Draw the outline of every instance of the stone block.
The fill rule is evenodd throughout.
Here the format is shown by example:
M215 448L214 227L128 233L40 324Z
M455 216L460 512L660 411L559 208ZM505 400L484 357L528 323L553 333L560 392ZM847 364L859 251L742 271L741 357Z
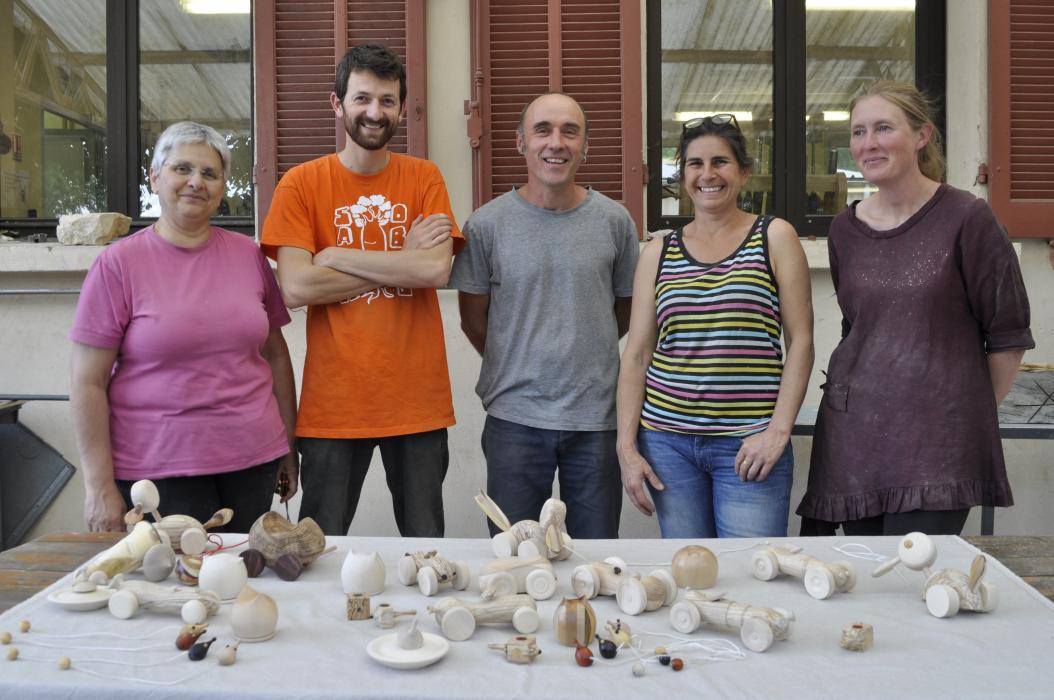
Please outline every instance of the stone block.
M70 214L60 216L56 233L60 242L65 245L105 245L114 238L128 232L132 219L120 213L90 213L88 214Z

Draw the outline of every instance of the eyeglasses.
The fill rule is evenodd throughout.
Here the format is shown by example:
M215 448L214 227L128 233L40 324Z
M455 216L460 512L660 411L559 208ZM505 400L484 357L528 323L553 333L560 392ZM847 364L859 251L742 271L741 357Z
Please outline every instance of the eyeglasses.
M683 123L682 128L682 134L690 130L702 127L721 126L726 124L730 124L738 131L742 131L734 114L728 113L721 113L704 117L694 118Z

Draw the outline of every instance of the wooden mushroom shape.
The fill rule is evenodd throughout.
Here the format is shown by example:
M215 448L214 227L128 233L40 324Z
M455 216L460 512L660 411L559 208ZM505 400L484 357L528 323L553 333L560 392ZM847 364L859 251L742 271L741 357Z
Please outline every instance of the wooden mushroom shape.
M621 611L629 615L637 615L647 611L652 611L660 607L670 605L676 600L678 589L670 573L663 569L657 569L642 579L626 577L619 583L616 593L616 601Z
M952 617L962 610L983 613L993 612L998 606L999 600L998 589L995 585L981 581L986 569L986 557L979 554L973 559L969 573L954 569L942 569L932 574L924 584L923 595L927 608L931 615L940 618Z
M640 579L640 573L629 570L625 562L617 557L610 557L601 562L594 562L578 566L573 570L571 578L571 586L576 595L592 599L599 595L608 596L616 596L619 585L627 578Z
M406 554L399 560L397 571L400 582L404 585L417 584L422 594L426 596L434 596L442 586L451 586L458 591L467 589L470 582L470 570L464 561L450 561L433 551L420 551Z
M139 609L181 614L185 604L192 601L197 601L204 605L207 617L213 615L220 610L220 596L214 592L185 587L168 587L146 581L123 581L116 585L117 589L109 598L108 606L111 614L120 619L130 619Z
M535 602L529 595L519 594L495 599L491 601L469 602L454 598L443 598L433 606L428 606L427 611L433 615L444 636L453 641L462 641L471 638L478 624L512 624L516 631L522 634L529 634L538 630L539 620Z
M566 531L566 505L558 499L548 499L543 505L539 520L522 520L512 524L494 501L482 491L475 498L476 502L492 522L502 531L492 538L492 549L495 556L500 558L512 556L534 557L543 556L548 559L564 560L570 557L572 553L569 546L572 542Z
M552 564L544 557L508 557L496 559L483 565L478 575L478 582L483 600L489 600L519 593L525 593L535 600L546 600L552 597L556 590L556 576Z
M826 563L802 552L802 547L775 545L755 552L751 559L751 570L754 577L763 581L774 580L780 573L803 579L806 591L814 598L821 600L829 598L836 592L848 592L855 586L856 580L855 570L849 562L841 561Z
M778 608L757 607L729 600L722 594L712 595L702 591L688 591L682 600L673 605L670 612L670 621L675 630L683 634L691 634L704 623L719 628L740 631L741 641L749 650L760 653L770 648L775 640L787 640L794 615L789 611Z

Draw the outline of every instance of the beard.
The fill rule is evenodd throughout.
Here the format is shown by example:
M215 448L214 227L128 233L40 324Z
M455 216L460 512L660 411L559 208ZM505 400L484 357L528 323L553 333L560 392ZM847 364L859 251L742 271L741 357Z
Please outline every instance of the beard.
M383 120L383 129L379 132L367 132L362 117L355 118L345 115L343 122L346 133L353 142L364 149L372 151L384 148L394 135L399 125L398 121Z

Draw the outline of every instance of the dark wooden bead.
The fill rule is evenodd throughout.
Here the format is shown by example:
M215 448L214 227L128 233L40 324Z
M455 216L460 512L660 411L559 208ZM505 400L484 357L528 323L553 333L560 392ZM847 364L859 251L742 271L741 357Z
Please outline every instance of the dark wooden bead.
M299 578L303 570L303 566L300 560L294 554L288 553L279 557L272 568L281 579L288 581L293 581Z
M265 566L265 561L263 553L255 549L248 549L241 552L240 556L244 561L249 578L256 578L261 574Z

